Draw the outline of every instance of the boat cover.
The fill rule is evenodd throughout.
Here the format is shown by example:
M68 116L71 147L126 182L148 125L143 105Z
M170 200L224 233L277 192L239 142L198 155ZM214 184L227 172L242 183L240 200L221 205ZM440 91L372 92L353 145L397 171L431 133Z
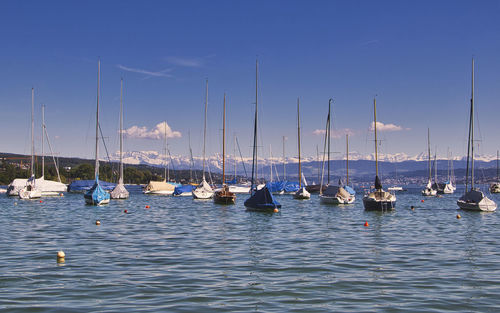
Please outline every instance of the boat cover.
M74 180L68 187L68 192L84 192L90 189L94 186L95 182L95 180ZM116 184L103 181L99 180L99 184L102 189L105 190L110 191L114 189L116 185Z
M109 199L110 199L110 194L101 187L99 183L98 176L97 174L96 176L96 180L94 181L94 185L85 193L84 198L89 201L91 200L92 204L94 205L98 205L103 201Z
M175 189L173 195L180 195L184 193L190 193L192 192L194 188L193 185L189 184L185 185L183 185L175 187Z
M272 193L278 193L284 190L285 182L286 181L278 181L274 182L274 181L272 182L267 182L266 185L267 189Z
M124 183L120 183L111 191L110 195L112 199L125 199L129 197L129 193L123 184Z
M346 185L347 186L343 186L343 187L350 195L354 195L356 194L355 190L351 187Z
M294 182L286 181L284 185L284 191L287 193L297 192L299 189L299 184L298 182Z
M275 200L268 188L266 186L259 190L253 191L251 197L247 199L244 203L245 206L251 209L260 210L271 210L275 208L281 208L281 204Z

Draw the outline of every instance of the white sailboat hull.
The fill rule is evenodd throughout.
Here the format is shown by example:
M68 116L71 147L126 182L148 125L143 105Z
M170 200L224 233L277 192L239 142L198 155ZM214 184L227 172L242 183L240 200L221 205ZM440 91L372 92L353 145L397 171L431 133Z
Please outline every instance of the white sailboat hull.
M230 185L229 187L229 191L233 193L243 194L247 194L250 193L250 186L242 186Z
M310 199L310 193L304 188L306 187L303 187L298 190L298 191L293 194L293 198L295 199L302 200Z
M174 191L175 190L152 190L150 191L143 191L144 194L159 195L172 195Z
M342 204L352 204L355 200L355 196L353 196L349 198L344 198L336 196L319 195L320 199L320 203L325 204L341 205Z
M437 194L437 190L427 188L423 190L422 190L421 194L424 196L436 196Z
M20 199L34 199L41 198L42 196L42 192L38 189L28 190L27 188L23 188L19 193L18 195Z
M458 200L457 203L460 209L466 210L479 211L491 212L496 210L497 206L496 203L488 198L484 198L483 200L478 203L469 203L464 201Z

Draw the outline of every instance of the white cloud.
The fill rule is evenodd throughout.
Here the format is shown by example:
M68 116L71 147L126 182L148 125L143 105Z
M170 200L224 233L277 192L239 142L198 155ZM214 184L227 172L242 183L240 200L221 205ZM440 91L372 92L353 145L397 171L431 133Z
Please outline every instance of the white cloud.
M182 66L187 67L199 67L203 65L202 59L198 58L190 58L176 57L170 56L166 58L168 62L174 65Z
M396 131L409 130L409 128L404 128L400 126L393 124L385 124L381 122L377 122L377 130L382 132L385 131L389 132L392 131ZM373 131L374 129L374 122L372 122L370 126L370 130Z
M344 137L347 133L349 136L353 136L355 134L354 131L348 128L343 128L345 129L332 130L331 135L331 137L335 138L339 138ZM325 129L317 129L313 131L314 136L315 135L323 135L327 132L326 131Z
M130 72L142 74L146 75L150 77L174 77L170 74L167 73L171 71L171 69L167 69L159 71L151 71L140 69L127 67L119 64L118 63L117 67L122 70Z
M166 129L167 138L173 138L182 136L179 131L172 131L171 127L165 122L161 122L156 125L155 128L149 130L146 126L133 126L123 131L126 137L130 138L149 139L160 139L165 137L165 131Z

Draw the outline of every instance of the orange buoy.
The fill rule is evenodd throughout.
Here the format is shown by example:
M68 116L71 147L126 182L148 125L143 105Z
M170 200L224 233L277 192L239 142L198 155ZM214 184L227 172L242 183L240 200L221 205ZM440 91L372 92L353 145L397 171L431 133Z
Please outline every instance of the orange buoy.
M459 214L457 214L456 218L459 219L461 218L461 215Z
M423 203L424 201L422 198L421 202Z
M146 205L145 208L148 209L151 207L148 205Z
M280 212L279 211L278 208L275 208L274 211L276 213Z
M96 220L95 224L99 226L101 224L100 220Z
M369 226L369 223L366 221L365 220L364 226L367 227Z

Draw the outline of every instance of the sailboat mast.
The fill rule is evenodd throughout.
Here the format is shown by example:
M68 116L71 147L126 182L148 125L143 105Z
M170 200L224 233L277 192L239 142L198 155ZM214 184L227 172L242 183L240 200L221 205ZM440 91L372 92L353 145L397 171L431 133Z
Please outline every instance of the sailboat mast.
M471 104L471 190L474 189L474 59L472 59L472 73Z
M286 178L286 167L285 150L285 143L286 137L284 136L282 137L283 143L283 179L285 182Z
M430 130L428 127L428 180L431 181L431 163L430 140Z
M192 181L192 175L193 159L191 146L190 131L188 131L189 150L190 152L190 166L189 170L190 176L189 183L193 182Z
M257 160L257 127L258 107L258 60L256 60L256 80L255 78L256 83L255 96L256 96L255 107L254 127L254 131L253 152L252 173L251 180L251 189L253 189L254 185L254 175L255 167Z
M164 175L165 181L169 181L169 173L167 173L168 164L167 145L167 132L166 127L167 129L167 123L165 119L164 124L165 124L164 131Z
M375 152L376 170L376 175L378 178L378 147L377 132L377 128L376 109L376 100L374 97L374 125L375 143Z
M236 152L236 135L234 132L234 142L233 149L234 165L234 180L236 180L237 169Z
M96 120L96 135L95 156L95 177L97 180L97 178L99 174L99 162L98 158L99 146L99 108L100 88L100 60L98 60L98 69L97 90L97 99Z
M44 158L44 140L45 126L44 115L45 105L43 105L41 106L42 110L42 129L41 148L41 152L42 164L42 168L41 177L44 177L44 169L45 165Z
M448 167L447 173L448 175L448 181L451 182L450 169L450 163L451 165L450 157L449 146L447 150Z
M31 114L31 170L31 175L34 175L34 88L32 88L32 95Z
M270 163L270 179L272 183L273 180L273 169L272 152L272 147L270 143L269 147L269 151Z
M317 157L318 167L318 181L320 181L321 170L320 161L319 152L319 148L317 144L316 146Z
M346 134L346 184L348 187L349 183L349 147L348 134Z
M123 184L123 105L122 101L123 95L123 78L121 78L120 99L120 171L119 184Z
M328 140L327 144L328 150L327 154L328 154L327 158L328 162L327 167L328 171L327 176L328 186L330 183L330 145L331 137L330 139L331 120L331 106L332 100L330 97L329 102L329 106L327 122L327 140Z
M223 150L222 154L223 166L222 170L223 174L222 181L222 185L226 184L225 183L225 131L226 105L226 93L224 93L223 110Z
M437 185L437 156L435 151L434 162L434 169L435 175L434 180Z
M206 90L205 105L204 124L204 132L203 151L203 171L202 175L204 181L205 179L205 162L206 144L206 131L207 115L208 97L208 78L206 81Z
M297 100L297 116L298 134L298 168L299 190L301 187L301 180L302 182L301 175L301 149L300 130L300 112L299 107L300 103L299 102L299 97Z
M499 152L497 149L497 158L496 162L497 164L496 163L497 167L497 183L499 180Z

